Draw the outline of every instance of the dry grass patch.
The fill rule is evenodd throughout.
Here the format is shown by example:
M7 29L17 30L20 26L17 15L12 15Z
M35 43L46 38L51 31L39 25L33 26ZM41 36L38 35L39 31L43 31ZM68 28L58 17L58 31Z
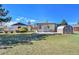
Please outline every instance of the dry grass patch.
M75 35L76 34L72 34L70 35L56 35L46 36L45 40L46 39L47 40L33 41L33 45L29 45L25 44L21 45L23 44L18 44L14 47L11 49L2 49L0 50L0 54L4 54L15 55L63 55L64 54L69 55L74 54L72 55L79 54L79 34Z

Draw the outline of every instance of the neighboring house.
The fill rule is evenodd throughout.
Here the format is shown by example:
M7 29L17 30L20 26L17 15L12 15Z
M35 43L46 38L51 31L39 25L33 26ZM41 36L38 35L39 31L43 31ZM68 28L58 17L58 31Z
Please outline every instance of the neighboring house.
M2 26L0 26L0 33L4 32L4 27Z
M75 32L79 32L79 24L75 24L74 26L73 24L73 31Z
M56 30L56 24L54 23L37 23L35 27L36 31L39 32L55 32Z
M65 26L61 26L57 27L57 33L66 34L72 34L73 32L73 27L69 25L63 25Z
M23 27L27 27L27 25L22 23L16 23L10 26L12 27L9 27L9 30L18 30L18 28Z
M0 22L0 33L4 32L4 30L5 22Z
M0 26L4 26L5 24L5 22L0 22Z
M32 31L33 30L33 26L32 25L28 25L21 23L16 23L12 25L10 25L12 26L8 28L11 30L18 30L19 27L25 27L29 30L27 31Z

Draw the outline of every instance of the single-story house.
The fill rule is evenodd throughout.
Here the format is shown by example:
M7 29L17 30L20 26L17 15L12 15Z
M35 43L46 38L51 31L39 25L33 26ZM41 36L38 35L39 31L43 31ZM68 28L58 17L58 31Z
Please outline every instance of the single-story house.
M18 28L23 27L27 27L27 25L22 23L14 23L16 24L12 24L10 28L9 26L9 31L12 30L18 30Z
M73 32L73 27L69 25L63 25L65 26L61 26L57 27L57 33L64 34L72 34Z
M79 24L75 24L74 26L73 24L73 31L75 32L79 32Z
M29 30L27 31L32 31L33 30L33 26L32 25L28 25L21 23L16 23L10 26L12 27L8 28L11 30L18 30L19 27L25 27Z
M7 22L0 22L0 26L5 26L5 23Z
M35 27L36 28L36 32L56 32L56 29L57 27L55 23L37 23Z
M3 33L4 31L4 27L2 26L0 26L0 33Z
M5 26L5 22L0 22L0 33L3 33L4 31Z
M33 31L33 28L35 28L31 25L27 25L28 32L29 31Z

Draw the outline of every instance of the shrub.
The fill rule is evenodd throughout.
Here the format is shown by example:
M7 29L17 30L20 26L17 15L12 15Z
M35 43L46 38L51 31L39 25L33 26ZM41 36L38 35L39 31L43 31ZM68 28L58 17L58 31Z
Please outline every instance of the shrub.
M21 27L20 29L19 27L19 32L27 32L29 30L25 27Z
M10 32L13 33L13 31Z
M6 33L8 33L8 31L3 31Z

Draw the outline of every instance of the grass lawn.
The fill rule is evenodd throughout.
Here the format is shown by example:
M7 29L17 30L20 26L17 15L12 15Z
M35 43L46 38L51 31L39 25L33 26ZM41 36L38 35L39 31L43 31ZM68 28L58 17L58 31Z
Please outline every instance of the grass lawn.
M17 32L12 33L8 32L10 33L0 33L0 35L7 35L5 34L11 35L22 34L31 34L35 32L31 32L19 33L15 33Z
M0 49L0 54L4 55L2 54L9 55L66 55L64 54L68 55L72 55L73 54L74 55L79 54L79 34L72 34L68 35L56 35L46 36L45 40L46 38L46 40L33 41L33 45L23 44L18 44L12 48L4 49Z

